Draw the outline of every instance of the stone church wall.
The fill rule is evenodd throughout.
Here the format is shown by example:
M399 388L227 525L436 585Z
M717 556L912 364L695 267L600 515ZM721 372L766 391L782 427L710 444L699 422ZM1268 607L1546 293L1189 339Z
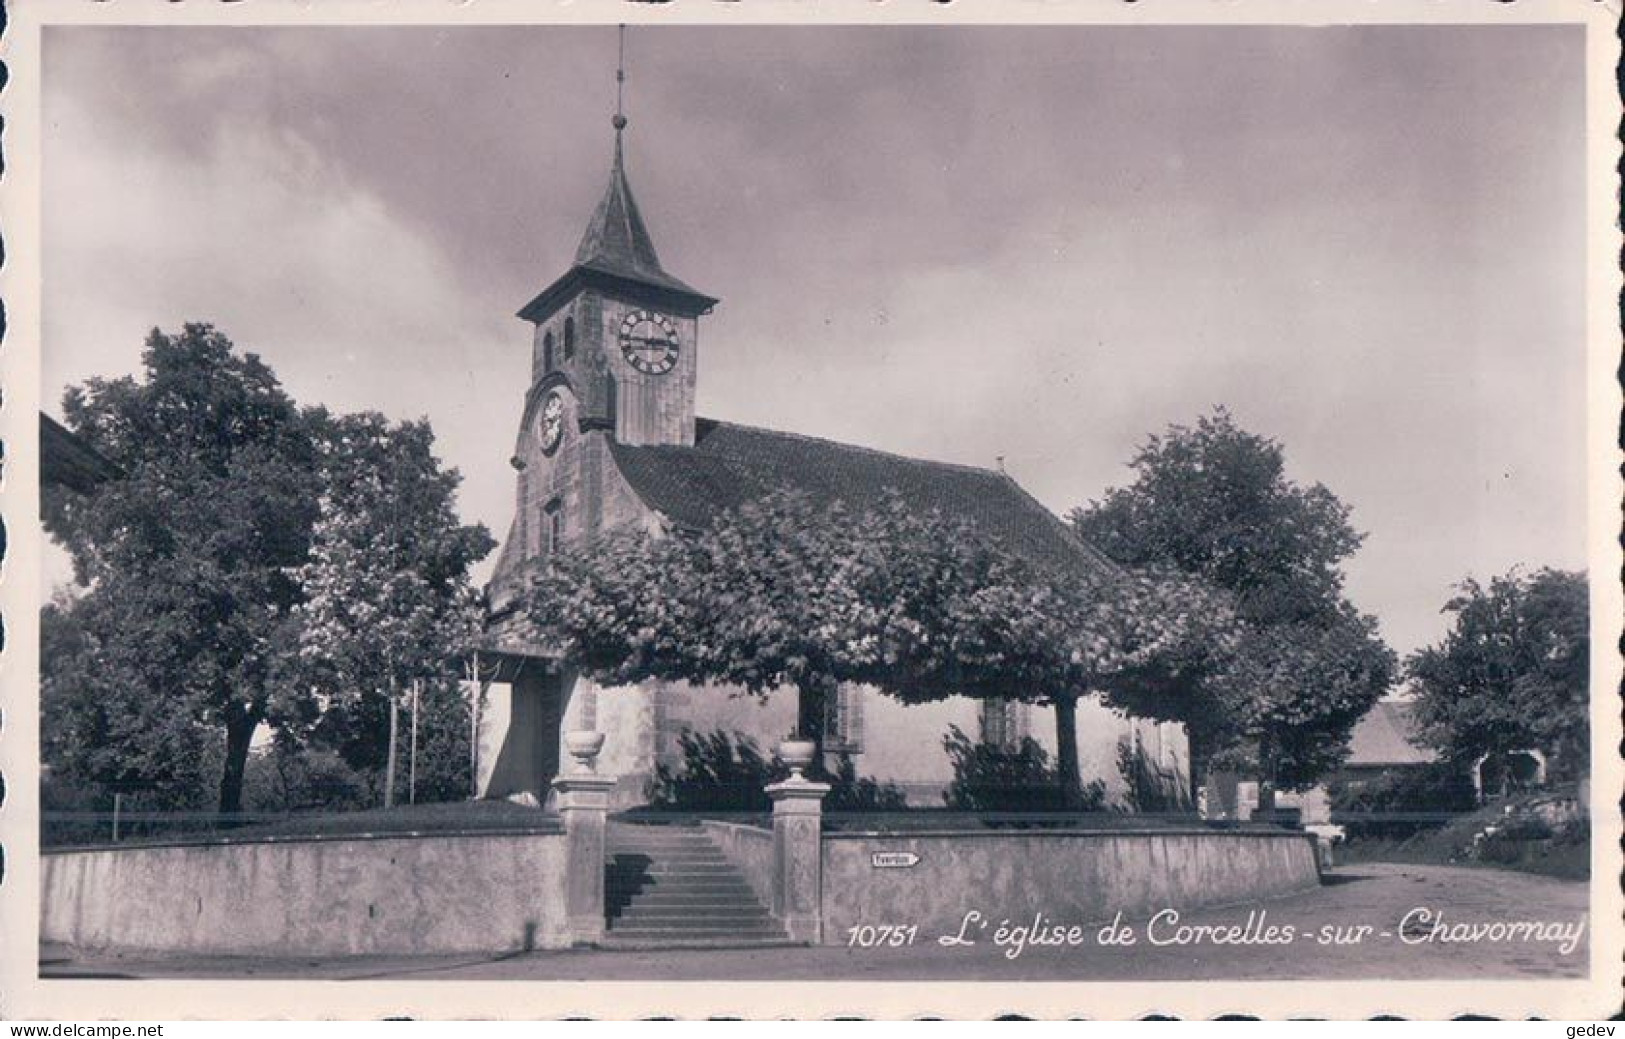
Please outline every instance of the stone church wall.
M912 803L942 805L941 793L953 779L952 764L942 742L952 726L956 726L972 740L980 739L981 701L958 696L934 703L909 706L872 691L864 701L864 754L860 759L860 772L902 787ZM1109 797L1120 793L1124 786L1117 774L1116 751L1117 741L1130 733L1131 722L1091 701L1078 705L1077 728L1080 773L1085 783L1098 779L1105 781ZM1022 735L1031 737L1049 754L1052 765L1056 754L1056 734L1053 710L1035 705L1026 709Z
M606 689L588 680L573 676L567 684L569 701L565 711L562 732L585 730L603 732L606 738L596 766L599 773L617 778L617 786L611 796L612 808L622 809L645 803L645 789L655 770L657 745L655 735L660 706L660 690L654 684Z
M646 791L659 763L682 767L681 735L686 729L703 735L718 731L749 737L765 755L796 726L796 700L792 691L780 690L763 699L747 694L732 695L724 688L653 682L638 686L605 689L570 674L562 680L523 679L513 687L493 686L481 718L481 796L501 797L528 790L546 803L554 774L571 764L562 744L563 733L583 728L607 735L597 769L620 780L612 800L618 809L645 803ZM981 702L961 696L910 707L870 688L856 690L861 732L852 756L859 775L899 786L915 807L938 807L954 773L942 740L954 725L974 740L981 737ZM1137 737L1146 756L1184 778L1188 749L1180 726L1127 719L1091 700L1078 705L1079 768L1085 782L1102 780L1109 801L1120 801L1126 788L1117 765L1118 741ZM1023 708L1019 735L1031 736L1054 760L1057 743L1052 709L1034 706Z
M930 704L906 705L871 688L857 689L861 733L853 758L859 775L900 786L913 806L940 807L943 803L941 795L953 779L952 764L942 742L953 724L974 740L980 738L980 701L957 696ZM664 709L659 713L659 755L674 765L681 761L678 736L685 727L702 734L714 731L737 732L752 738L765 754L794 729L797 713L794 692L782 689L764 699L716 688L694 689L678 683L663 690ZM1180 728L1133 721L1092 701L1078 705L1079 768L1085 781L1104 780L1108 798L1119 798L1126 787L1117 768L1117 743L1138 728L1145 753L1183 775L1186 750ZM1043 707L1027 708L1026 735L1031 735L1054 759L1056 738L1053 710Z
M557 771L560 762L558 741L539 735L558 731L558 679L538 669L532 674L521 674L513 684L491 685L480 718L479 779L478 788L482 797L501 798L529 792L544 801L552 777Z

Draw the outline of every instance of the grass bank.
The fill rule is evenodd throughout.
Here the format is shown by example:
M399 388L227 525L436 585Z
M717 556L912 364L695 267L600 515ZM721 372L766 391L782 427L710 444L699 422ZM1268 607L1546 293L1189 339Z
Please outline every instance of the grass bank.
M1346 862L1377 861L1465 866L1513 870L1573 880L1590 878L1590 830L1584 816L1565 818L1551 808L1558 799L1549 794L1532 793L1496 800L1473 812L1459 816L1442 827L1426 830L1401 840L1372 838L1351 840L1340 849L1339 859Z

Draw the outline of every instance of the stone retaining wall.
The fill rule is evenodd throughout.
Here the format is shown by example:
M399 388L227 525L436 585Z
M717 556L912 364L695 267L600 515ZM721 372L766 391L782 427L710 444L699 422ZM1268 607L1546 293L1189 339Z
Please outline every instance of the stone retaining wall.
M82 947L271 956L497 952L569 946L565 890L567 839L562 833L433 834L335 839L291 839L54 851L42 854L41 939Z
M773 905L774 867L773 834L770 830L754 826L706 820L701 825L730 862L741 872L763 905Z
M1312 836L1292 831L1225 831L1206 830L1109 832L991 830L890 835L858 833L825 834L822 843L823 942L845 945L849 928L862 925L918 925L920 937L957 934L968 911L992 922L1030 923L1040 912L1050 922L1068 925L1110 920L1120 910L1128 920L1169 908L1183 909L1264 899L1317 886L1319 879ZM914 865L876 866L875 854L884 852L882 862L899 863L917 855Z

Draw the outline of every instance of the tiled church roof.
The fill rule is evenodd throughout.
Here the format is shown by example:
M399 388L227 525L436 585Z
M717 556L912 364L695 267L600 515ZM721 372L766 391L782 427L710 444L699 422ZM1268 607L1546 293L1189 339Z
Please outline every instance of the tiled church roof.
M985 469L910 458L832 441L698 418L695 446L628 446L612 442L612 452L620 470L644 503L680 526L700 527L715 515L778 490L799 491L819 502L841 500L848 508L861 509L891 490L916 510L962 518L1012 552L1048 568L1098 573L1114 566L1005 474Z

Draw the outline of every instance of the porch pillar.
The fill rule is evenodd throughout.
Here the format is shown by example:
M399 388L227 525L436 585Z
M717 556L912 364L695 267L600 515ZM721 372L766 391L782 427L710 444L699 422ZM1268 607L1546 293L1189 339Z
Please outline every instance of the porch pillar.
M774 866L771 912L781 922L791 941L818 944L822 941L821 829L822 800L832 790L828 784L813 782L801 777L798 769L789 780L768 786L765 790L773 802L773 832Z
M597 733L569 733L566 738L577 768L555 778L551 784L558 794L558 810L563 819L567 839L566 898L567 921L573 944L596 944L602 941L605 928L605 839L610 795L616 784L615 778L595 774L591 769L604 737Z

